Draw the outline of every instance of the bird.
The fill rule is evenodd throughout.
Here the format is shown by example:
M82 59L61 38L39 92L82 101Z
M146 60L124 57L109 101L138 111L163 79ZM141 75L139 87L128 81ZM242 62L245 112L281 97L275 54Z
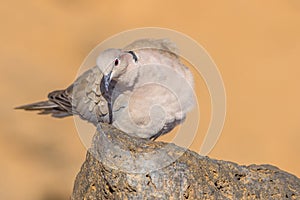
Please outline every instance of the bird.
M172 130L178 125L184 122L186 115L195 105L194 83L192 74L188 67L181 61L176 44L170 40L165 38L161 39L143 38L132 42L123 48L112 48L102 51L96 59L96 65L86 71L81 75L68 87L62 90L56 90L48 94L48 100L38 102L16 107L16 109L21 109L31 111L39 111L39 114L49 114L53 117L60 118L76 115L96 126L103 123L107 123L132 136L154 140Z

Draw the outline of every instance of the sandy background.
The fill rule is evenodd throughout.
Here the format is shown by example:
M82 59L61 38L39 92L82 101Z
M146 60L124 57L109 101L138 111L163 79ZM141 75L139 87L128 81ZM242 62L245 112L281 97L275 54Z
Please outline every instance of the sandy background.
M209 156L214 158L236 162L240 164L269 163L294 174L300 177L300 122L300 96L299 92L300 80L300 4L299 0L273 1L209 1L191 0L188 5L183 2L174 4L174 1L110 1L82 0L70 1L66 0L18 1L13 0L0 3L0 22L1 26L0 39L0 91L1 98L0 111L0 177L0 199L40 199L44 200L57 199L67 199L71 192L75 176L85 158L85 150L77 134L72 118L60 120L27 112L15 111L13 107L45 98L49 91L66 87L73 81L81 63L89 51L100 42L110 36L124 30L146 26L158 26L174 29L190 36L205 47L218 66L224 80L227 94L227 116L224 130L219 141ZM197 150L202 141L200 135L190 149ZM208 101L203 98L202 102L204 113L209 113L205 106ZM208 117L204 119L202 129L205 130Z

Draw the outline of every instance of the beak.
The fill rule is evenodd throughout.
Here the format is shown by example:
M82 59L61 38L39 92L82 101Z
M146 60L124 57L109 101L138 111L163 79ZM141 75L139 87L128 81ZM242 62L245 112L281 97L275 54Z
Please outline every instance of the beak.
M109 86L110 85L112 72L108 72L110 73L106 75L105 74L103 78L104 78L105 89L107 93L108 92Z

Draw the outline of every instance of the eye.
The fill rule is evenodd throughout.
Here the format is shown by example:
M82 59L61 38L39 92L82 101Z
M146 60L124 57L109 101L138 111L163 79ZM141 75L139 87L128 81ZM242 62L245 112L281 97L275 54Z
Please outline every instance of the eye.
M115 58L114 64L115 66L119 65L120 60L117 58L116 60Z

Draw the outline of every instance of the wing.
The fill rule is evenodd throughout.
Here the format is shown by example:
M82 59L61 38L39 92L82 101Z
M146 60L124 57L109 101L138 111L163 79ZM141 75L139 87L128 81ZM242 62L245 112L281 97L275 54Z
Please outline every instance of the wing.
M102 81L103 75L98 67L93 67L80 76L70 87L72 87L72 91L69 95L70 100L71 98L71 103L74 113L78 115L83 119L88 121L96 125L100 122L109 122L109 113L107 101L107 97L104 93L102 89Z
M101 86L102 74L98 68L99 67L94 67L84 73L76 79L74 83L64 90L57 90L52 92L48 94L48 100L30 104L18 107L15 109L21 109L33 111L40 111L39 114L51 114L51 116L59 118L65 117L73 115L79 115L83 119L88 121L96 125L99 122L109 122L107 101L106 98L101 91L100 86Z

